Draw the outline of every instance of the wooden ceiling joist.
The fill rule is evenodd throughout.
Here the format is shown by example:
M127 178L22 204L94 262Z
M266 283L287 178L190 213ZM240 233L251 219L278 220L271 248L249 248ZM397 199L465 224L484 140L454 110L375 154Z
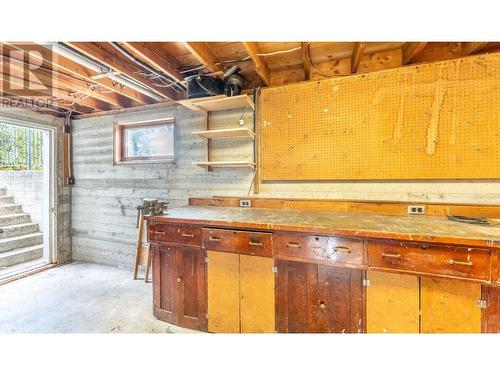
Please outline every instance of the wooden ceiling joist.
M177 94L172 90L162 87L158 87L145 77L137 72L141 69L131 62L126 61L104 48L104 46L98 43L76 42L65 43L78 51L104 65L107 66L114 71L129 77L140 83L156 94L168 100L177 100Z
M359 67L364 50L367 44L368 43L362 42L355 42L354 45L353 52L351 56L351 73L356 73Z
M189 51L199 62L212 72L217 72L221 71L221 67L216 64L217 60L215 55L207 44L206 42L184 42L185 46Z
M489 43L485 42L466 42L462 44L462 53L465 57L466 56L473 54L479 51L485 47Z
M259 50L257 42L242 42L247 52L254 64L256 72L259 75L266 85L270 85L270 71L263 57L259 55Z
M407 64L411 62L413 58L417 55L424 49L427 44L427 42L411 42L406 45L403 49L403 64Z
M161 55L158 51L155 51L148 46L145 42L122 42L121 45L122 45L140 59L157 70L165 74L171 78L176 82L180 83L181 85L186 86L186 83L183 76L176 67L171 64L168 60L173 60L172 57L167 56L163 57Z

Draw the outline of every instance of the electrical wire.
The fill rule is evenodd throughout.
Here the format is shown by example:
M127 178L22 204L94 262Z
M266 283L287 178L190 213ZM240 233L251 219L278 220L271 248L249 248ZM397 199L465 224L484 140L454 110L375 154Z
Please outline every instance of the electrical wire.
M286 50L284 50L267 53L257 53L258 56L271 56L286 53L288 53L299 50L303 47L298 46L300 47L296 47Z

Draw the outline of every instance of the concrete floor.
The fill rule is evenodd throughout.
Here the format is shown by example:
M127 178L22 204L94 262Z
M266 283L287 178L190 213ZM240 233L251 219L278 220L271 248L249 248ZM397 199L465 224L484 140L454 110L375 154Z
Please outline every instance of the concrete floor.
M132 280L132 272L106 266L87 263L72 263L59 267L50 269L28 277L0 286L0 333L105 333L109 332L142 333L175 333L194 332L157 320L152 314L152 285L144 283L143 280Z

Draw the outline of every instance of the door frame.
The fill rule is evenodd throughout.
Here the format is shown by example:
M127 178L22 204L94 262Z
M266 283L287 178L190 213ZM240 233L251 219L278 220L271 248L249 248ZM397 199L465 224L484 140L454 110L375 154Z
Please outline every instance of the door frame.
M47 263L57 263L58 259L57 222L58 193L57 178L57 142L58 130L56 125L50 125L26 120L22 120L6 116L0 116L0 121L8 125L31 128L45 131L43 139L43 148L44 170L43 181L44 183L42 215L43 227L43 242L44 246L43 259ZM47 173L44 172L47 168Z

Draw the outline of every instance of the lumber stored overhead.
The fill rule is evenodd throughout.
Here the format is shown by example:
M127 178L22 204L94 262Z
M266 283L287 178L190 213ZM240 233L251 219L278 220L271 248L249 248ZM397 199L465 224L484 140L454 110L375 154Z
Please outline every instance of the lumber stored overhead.
M63 113L69 110L76 114L94 114L129 108L154 105L186 99L186 77L202 73L220 75L224 69L234 65L238 66L244 79L244 89L250 91L262 86L273 86L308 80L315 80L400 67L409 64L419 64L454 59L474 54L500 52L500 43L490 42L305 42L298 41L284 42L202 42L148 42L132 41L110 42L27 43L8 43L0 44L3 61L0 96L9 98L12 103L30 98L43 96L43 89L38 90L34 82L41 83L51 90L52 103L41 105L40 110L47 111L49 106L54 106L53 110ZM31 64L42 65L36 73L37 79L28 78L23 72L32 68ZM13 53L25 59L23 64L18 63L11 67L9 61ZM24 92L18 89L30 87L31 92Z

